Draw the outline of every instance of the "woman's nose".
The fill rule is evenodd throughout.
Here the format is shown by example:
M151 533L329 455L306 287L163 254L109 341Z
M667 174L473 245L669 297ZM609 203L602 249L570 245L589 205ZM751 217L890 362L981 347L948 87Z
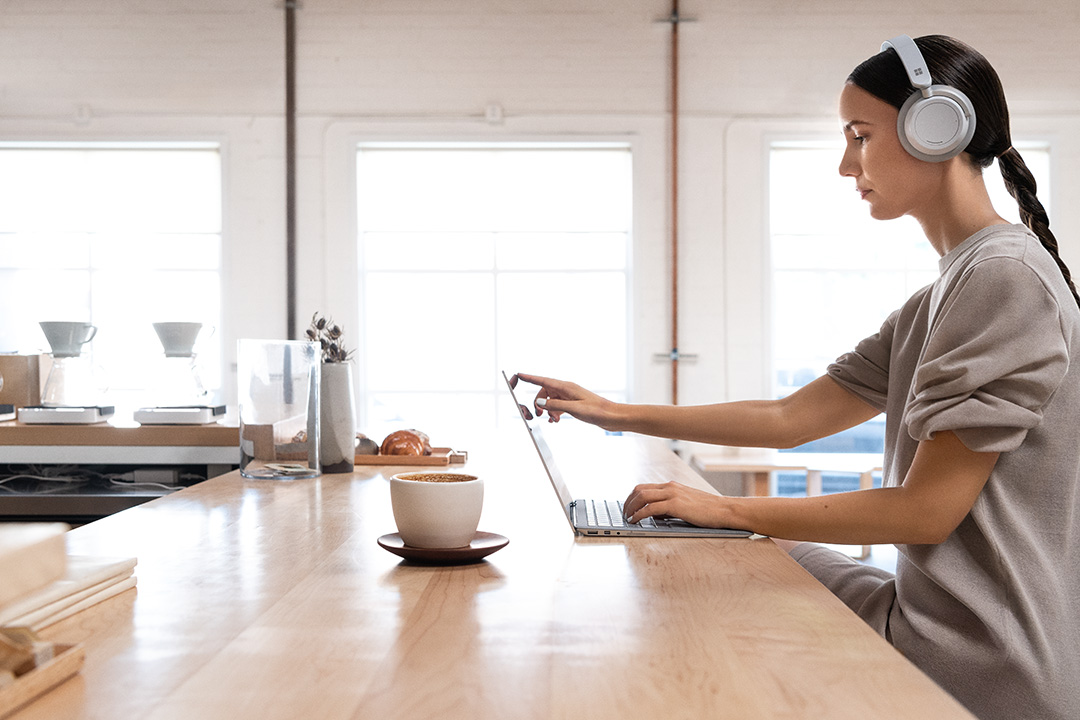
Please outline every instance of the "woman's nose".
M855 177L859 174L860 170L858 162L854 157L850 147L845 149L838 168L839 175L846 177Z

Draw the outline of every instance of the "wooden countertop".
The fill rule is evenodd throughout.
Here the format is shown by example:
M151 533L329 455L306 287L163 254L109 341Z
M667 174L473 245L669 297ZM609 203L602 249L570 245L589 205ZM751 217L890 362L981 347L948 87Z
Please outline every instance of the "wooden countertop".
M60 425L24 424L14 420L0 422L0 446L184 446L217 447L239 446L238 426L234 423L225 422L206 425L141 425L131 422L118 421L85 425Z
M480 529L508 536L510 544L481 563L457 567L411 565L377 546L377 537L394 531L387 479L395 467L358 468L356 473L287 482L248 481L233 472L71 531L68 535L70 553L138 557L138 587L45 630L48 640L85 643L87 663L80 674L14 716L20 720L70 718L259 718L613 718L670 715L689 718L968 718L972 717L860 620L768 539L584 539L573 536L525 434L518 429L488 449L471 443L467 470L485 477L486 499ZM660 442L600 437L587 454L562 462L569 485L579 495L606 490L621 498L636 480L677 479L707 488L706 484Z

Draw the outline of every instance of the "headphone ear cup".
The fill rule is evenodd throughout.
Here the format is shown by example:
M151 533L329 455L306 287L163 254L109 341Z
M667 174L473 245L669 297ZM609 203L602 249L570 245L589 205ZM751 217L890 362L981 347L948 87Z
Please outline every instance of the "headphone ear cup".
M919 90L912 94L900 109L897 124L898 137L908 153L919 159L930 162L942 162L962 153L972 139L975 129L975 115L973 107L966 95L951 86L934 85L929 88L931 93L927 98Z

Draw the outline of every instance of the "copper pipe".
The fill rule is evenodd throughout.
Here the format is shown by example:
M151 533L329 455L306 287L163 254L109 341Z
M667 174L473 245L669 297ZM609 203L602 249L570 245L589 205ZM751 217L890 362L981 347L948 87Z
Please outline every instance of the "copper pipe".
M297 5L296 0L285 0L284 6L285 16L285 125L286 245L287 339L297 340L296 254L296 134L295 13Z
M671 45L671 244L671 401L674 406L678 404L679 341L678 312L679 290L679 239L678 230L679 208L678 204L679 104L679 76L678 72L679 50L679 0L673 0L671 22L672 26Z

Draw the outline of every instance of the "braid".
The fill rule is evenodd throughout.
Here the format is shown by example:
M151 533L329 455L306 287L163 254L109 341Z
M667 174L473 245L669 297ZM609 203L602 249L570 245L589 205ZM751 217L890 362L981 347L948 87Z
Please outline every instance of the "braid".
M1018 203L1021 220L1037 237L1056 262L1076 302L1080 307L1080 299L1069 269L1060 257L1058 242L1049 227L1049 218L1042 204L1036 196L1036 181L1020 154L1010 146L999 158L999 165L1007 190Z

